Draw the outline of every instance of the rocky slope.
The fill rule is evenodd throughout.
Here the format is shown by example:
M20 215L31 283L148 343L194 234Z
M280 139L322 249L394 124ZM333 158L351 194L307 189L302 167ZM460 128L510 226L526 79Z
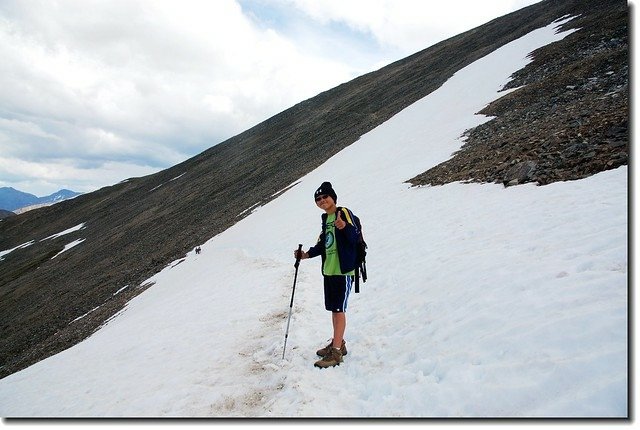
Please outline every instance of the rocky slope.
M0 219L6 218L7 217L16 215L14 212L1 209L0 210Z
M497 118L468 132L465 145L449 160L410 180L413 185L439 185L455 181L494 182L508 186L531 182L544 185L552 182L579 179L607 169L612 169L628 163L629 143L629 75L628 16L625 4L605 4L569 22L563 27L581 29L558 42L542 48L534 53L535 60L524 69L514 74L513 79L504 89L523 87L499 99L480 112Z
M122 308L127 301L149 287L145 280L201 243L218 234L248 214L247 209L263 203L386 119L436 89L458 70L508 42L565 15L583 15L569 25L591 26L572 35L573 45L562 48L562 56L574 58L574 66L564 65L552 51L538 51L534 64L516 77L514 85L527 81L529 86L494 103L485 111L499 117L469 133L469 145L453 158L466 173L457 179L450 173L435 174L448 180L512 181L505 170L531 166L523 180L549 181L564 178L564 171L595 172L596 167L609 168L626 162L622 154L628 152L624 106L628 103L626 36L628 21L626 2L609 0L548 0L497 19L309 99L180 164L156 174L130 180L47 207L4 219L0 224L0 251L34 242L5 255L0 267L0 378L81 341ZM41 240L82 223L84 227L63 236ZM84 242L52 260L67 244L79 239ZM565 157L564 168L547 168ZM432 183L428 175L414 183ZM472 141L480 142L478 149L470 151ZM445 164L435 169L455 170ZM538 143L549 140L545 149Z

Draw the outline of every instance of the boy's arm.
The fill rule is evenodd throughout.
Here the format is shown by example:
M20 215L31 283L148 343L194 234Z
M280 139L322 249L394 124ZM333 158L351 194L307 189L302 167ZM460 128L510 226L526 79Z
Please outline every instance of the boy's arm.
M307 253L310 259L311 258L321 255L322 251L324 247L324 242L322 239L322 233L319 237L317 242L315 246L311 247L307 252Z

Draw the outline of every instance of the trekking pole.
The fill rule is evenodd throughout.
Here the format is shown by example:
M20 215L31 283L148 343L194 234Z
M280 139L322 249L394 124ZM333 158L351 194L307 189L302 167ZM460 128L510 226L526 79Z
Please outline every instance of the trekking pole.
M294 296L298 270L299 265L301 257L302 249L303 244L299 244L298 250L296 256L296 260L294 265L295 269L295 273L294 277L293 288L291 297L290 306L287 325L284 342L283 355L282 359L286 358L285 357L286 346L289 330L289 328L292 311Z

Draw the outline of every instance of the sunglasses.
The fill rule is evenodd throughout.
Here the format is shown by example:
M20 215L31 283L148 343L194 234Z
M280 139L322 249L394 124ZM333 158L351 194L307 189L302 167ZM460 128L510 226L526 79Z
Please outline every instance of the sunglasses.
M322 195L315 198L316 203L317 202L321 201L321 200L329 198L328 197L328 195Z

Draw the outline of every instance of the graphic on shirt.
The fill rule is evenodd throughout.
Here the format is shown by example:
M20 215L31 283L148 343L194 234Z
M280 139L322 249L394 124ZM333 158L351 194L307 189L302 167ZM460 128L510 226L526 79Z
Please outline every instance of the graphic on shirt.
M325 249L329 249L333 245L334 241L335 240L333 231L329 231L326 233L325 244Z

